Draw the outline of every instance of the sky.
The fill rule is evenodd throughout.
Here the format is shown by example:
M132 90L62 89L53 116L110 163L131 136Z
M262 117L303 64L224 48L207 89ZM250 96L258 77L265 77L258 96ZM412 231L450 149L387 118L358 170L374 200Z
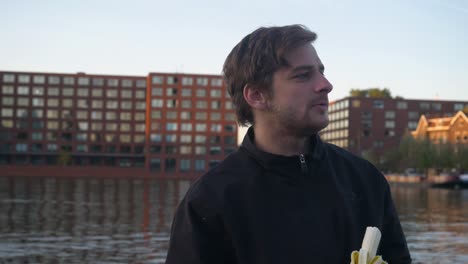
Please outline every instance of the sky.
M173 1L67 0L18 0L12 1L0 0L0 71L22 71L130 75L145 76L150 72L175 72L213 74L221 74L223 62L230 51L243 37L260 26L278 26L290 24L303 24L319 35L314 45L326 68L325 74L334 86L329 99L335 100L348 96L350 88L389 88L393 94L412 99L468 100L468 0L385 0L381 1L361 0L287 0L189 1Z

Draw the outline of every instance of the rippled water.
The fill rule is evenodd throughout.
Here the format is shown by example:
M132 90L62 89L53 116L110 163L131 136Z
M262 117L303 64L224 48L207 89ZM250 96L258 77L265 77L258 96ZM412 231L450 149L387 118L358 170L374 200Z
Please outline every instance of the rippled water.
M0 263L164 263L168 244L171 223L175 208L190 185L190 181L178 180L79 179L35 178L16 178L0 177L0 248ZM415 263L468 263L468 190L446 190L411 187L392 187L392 191Z

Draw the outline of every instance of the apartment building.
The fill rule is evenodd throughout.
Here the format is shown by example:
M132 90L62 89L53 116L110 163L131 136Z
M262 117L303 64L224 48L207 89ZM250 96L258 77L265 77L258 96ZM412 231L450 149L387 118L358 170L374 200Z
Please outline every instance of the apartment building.
M421 115L428 117L448 117L468 107L468 101L453 101L431 100L381 98L355 97L347 97L342 99L331 102L329 106L329 115L330 123L327 128L320 132L322 138L326 141L347 149L355 154L362 155L371 152L378 157L382 157L385 152L398 146L401 139L405 134L416 129Z
M126 76L87 74L83 73L71 74L27 72L0 72L0 118L0 165L47 166L86 167L90 169L100 167L141 168L151 176L158 177L195 177L203 173L216 164L236 148L237 127L231 101L226 93L221 77L214 75L151 73L146 76Z

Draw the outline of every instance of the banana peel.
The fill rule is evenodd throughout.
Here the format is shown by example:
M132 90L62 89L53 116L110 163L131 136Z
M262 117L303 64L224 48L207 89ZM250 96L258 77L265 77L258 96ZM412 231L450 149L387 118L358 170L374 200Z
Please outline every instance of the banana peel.
M365 235L362 244L360 251L353 251L351 254L351 264L389 264L383 260L381 256L376 256L377 249L380 242L381 234L380 230L375 227L367 227Z

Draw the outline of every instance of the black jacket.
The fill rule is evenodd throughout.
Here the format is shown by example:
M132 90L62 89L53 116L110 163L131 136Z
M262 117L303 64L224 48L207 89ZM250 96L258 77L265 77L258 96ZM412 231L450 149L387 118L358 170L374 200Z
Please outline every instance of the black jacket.
M240 148L229 156L221 163L194 183L179 206L174 219L166 264L223 263L267 264L282 263L308 264L317 263L344 264L350 263L350 255L353 250L359 250L367 226L376 226L383 232L378 254L382 255L384 260L392 264L411 263L409 252L393 203L388 185L382 174L368 162L336 146L322 142L318 136L311 139L312 152L305 155L303 160L300 156L285 157L262 152L253 145L254 138L253 129L249 130Z

